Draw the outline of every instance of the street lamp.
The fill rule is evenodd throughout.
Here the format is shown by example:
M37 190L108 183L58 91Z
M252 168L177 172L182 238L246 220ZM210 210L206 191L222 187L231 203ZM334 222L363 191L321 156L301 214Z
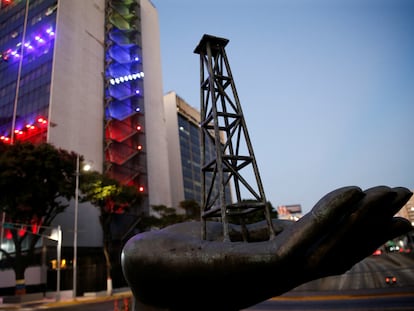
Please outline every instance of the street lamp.
M73 298L76 298L77 280L77 240L78 218L78 213L79 197L78 199L79 193L79 163L80 159L78 153L76 161L76 171L75 192L75 209L74 214L75 212L74 219L74 240L73 245L74 251L73 249L74 254L73 261Z
M78 231L78 220L79 198L79 187L80 165L80 158L79 154L77 154L76 163L76 169L75 192L75 209L74 214L75 212L74 219L74 239L73 246L74 250L73 261L73 292L72 294L73 298L76 298L77 288L77 243L78 237L77 239ZM92 168L90 164L86 164L83 168L83 170L88 171Z

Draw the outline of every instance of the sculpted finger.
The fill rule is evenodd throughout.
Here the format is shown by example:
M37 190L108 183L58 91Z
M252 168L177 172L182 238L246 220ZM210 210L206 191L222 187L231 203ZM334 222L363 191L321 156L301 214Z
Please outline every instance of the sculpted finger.
M383 227L376 231L370 230L366 230L364 240L359 240L355 239L353 243L350 242L348 247L345 247L337 249L328 256L325 259L322 266L328 275L343 273L350 269L354 265L368 256L369 256L380 246L392 239L402 235L412 230L412 226L408 220L404 218L394 217L389 220Z
M392 203L386 211L385 216L392 217L406 204L413 194L410 190L404 187L396 187L391 189L396 193L396 197Z
M357 203L352 214L348 217L344 217L342 223L325 237L317 246L309 250L308 257L308 265L309 269L313 269L317 266L321 266L328 270L332 270L328 262L336 262L335 273L345 271L358 261L369 255L377 248L388 240L405 233L411 230L411 224L405 220L393 218L394 214L406 203L412 194L407 188L391 188L383 186L379 186L363 191L366 195L361 201ZM352 252L353 256L346 255Z
M379 186L377 187L371 188L364 191L366 195L363 200L359 203L355 212L355 221L353 225L358 227L353 229L354 232L357 229L362 230L366 230L371 227L375 230L379 230L381 229L376 227L388 222L404 205L408 201L412 194L408 189L402 187L394 188L383 186Z
M278 255L282 257L291 255L296 252L303 252L311 247L330 231L346 216L353 212L355 204L361 200L365 195L359 187L351 186L337 189L324 196L315 206L312 211L304 216L293 225L286 229L277 236L277 240L285 241L279 246Z
M393 217L383 226L376 231L370 231L366 238L358 244L357 250L361 257L363 258L369 255L379 247L388 241L407 233L413 229L412 225L407 219L400 217Z
M392 205L392 202L397 198L397 193L391 190L391 188L386 186L378 186L376 187L370 188L364 191L365 195L363 199L357 203L351 218L350 216L348 227L352 225L353 229L351 230L355 232L356 228L371 222L376 218L382 218L384 214L384 210L388 207Z

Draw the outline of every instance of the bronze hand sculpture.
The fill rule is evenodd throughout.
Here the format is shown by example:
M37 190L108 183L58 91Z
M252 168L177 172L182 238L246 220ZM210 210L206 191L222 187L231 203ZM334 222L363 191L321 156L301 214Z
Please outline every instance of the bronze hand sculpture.
M231 311L246 308L275 296L280 295L302 284L322 277L344 273L387 241L410 231L412 227L408 220L394 216L413 194L408 189L400 187L394 188L379 186L363 191L357 187L352 186L334 190L323 197L309 213L296 222L273 220L274 226L278 233L274 239L269 240L264 229L265 223L251 224L248 228L256 242L222 242L222 223L207 222L208 240L201 240L201 222L180 223L160 230L141 233L130 239L123 249L122 258L123 271L139 306L135 310L222 310ZM231 225L231 234L236 241L240 233L239 226Z

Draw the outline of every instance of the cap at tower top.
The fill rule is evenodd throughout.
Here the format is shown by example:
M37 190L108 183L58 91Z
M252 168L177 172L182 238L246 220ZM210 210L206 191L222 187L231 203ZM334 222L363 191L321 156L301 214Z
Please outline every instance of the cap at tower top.
M226 46L229 41L228 39L218 37L206 34L205 33L197 46L194 50L194 53L198 54L205 53L206 51L206 44L209 43L213 54L220 48L222 48Z

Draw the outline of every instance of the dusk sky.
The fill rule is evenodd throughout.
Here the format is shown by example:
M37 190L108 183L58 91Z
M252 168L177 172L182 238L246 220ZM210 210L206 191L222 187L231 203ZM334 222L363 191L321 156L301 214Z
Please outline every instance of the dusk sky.
M414 190L414 0L211 0L207 1L189 0L152 0L158 11L160 31L163 83L164 93L174 91L189 104L200 110L200 64L199 55L192 53L204 33L229 39L226 51L254 150L267 199L275 208L279 205L301 204L305 214L326 194L339 187L354 185L366 189L377 185L402 186Z

